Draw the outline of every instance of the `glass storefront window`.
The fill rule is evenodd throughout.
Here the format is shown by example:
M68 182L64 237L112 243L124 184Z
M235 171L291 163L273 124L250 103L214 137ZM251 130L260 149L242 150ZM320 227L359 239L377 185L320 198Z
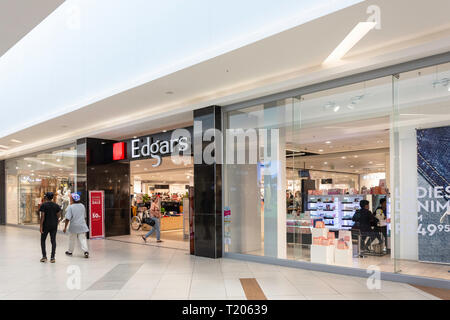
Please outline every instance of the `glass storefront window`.
M76 150L75 146L67 146L24 156L19 158L6 160L7 208L7 223L12 224L31 225L39 223L39 207L43 200L43 197L46 192L53 192L55 196L54 201L60 205L65 210L69 204L69 196L70 192L74 191L74 184L76 157Z
M393 137L396 152L393 160L395 185L393 196L393 208L396 212L395 231L395 248L396 272L431 277L450 279L448 264L450 263L450 167L450 64L445 64L400 74L393 78L394 104L393 129L396 133Z
M365 269L373 265L386 272L395 272L448 279L450 215L449 204L450 188L448 171L450 139L450 69L449 64L323 91L226 112L224 118L226 130L224 176L224 206L226 213L225 252L256 255ZM365 199L370 216L359 205Z

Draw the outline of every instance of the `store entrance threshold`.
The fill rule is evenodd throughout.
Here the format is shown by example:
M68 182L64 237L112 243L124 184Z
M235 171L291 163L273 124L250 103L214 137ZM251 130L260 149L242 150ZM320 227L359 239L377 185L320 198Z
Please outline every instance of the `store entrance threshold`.
M188 251L190 243L189 239L181 240L183 236L183 231L179 230L161 231L161 238L162 242L157 243L155 235L153 235L147 238L146 242L141 238L148 232L140 230L137 231L131 230L131 234L129 235L108 237L107 239L110 240L123 242L136 244L140 245L153 246Z

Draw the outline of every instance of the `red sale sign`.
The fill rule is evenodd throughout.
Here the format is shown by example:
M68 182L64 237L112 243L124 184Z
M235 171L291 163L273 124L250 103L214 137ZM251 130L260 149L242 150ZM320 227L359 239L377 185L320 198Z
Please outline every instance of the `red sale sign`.
M89 196L90 228L90 238L92 239L101 238L105 238L104 215L104 191L89 191Z

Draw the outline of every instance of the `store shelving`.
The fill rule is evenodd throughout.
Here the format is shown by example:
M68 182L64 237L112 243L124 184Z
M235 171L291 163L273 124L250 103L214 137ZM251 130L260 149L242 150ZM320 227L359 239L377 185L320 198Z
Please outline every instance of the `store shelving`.
M356 210L359 209L359 201L364 199L364 195L308 195L308 211L310 211L312 217L323 219L325 224L330 230L351 229L354 223L352 218Z

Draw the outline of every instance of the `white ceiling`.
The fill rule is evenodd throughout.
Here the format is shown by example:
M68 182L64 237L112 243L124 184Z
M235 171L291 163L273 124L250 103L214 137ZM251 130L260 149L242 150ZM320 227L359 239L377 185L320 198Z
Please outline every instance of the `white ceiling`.
M193 161L192 157L187 157L184 159L180 159L184 164L175 164L172 162L170 157L164 157L160 166L155 168L156 167L151 166L157 162L153 159L149 160L142 160L130 162L130 172L133 180L138 180L160 184L178 183L189 184L193 177Z
M0 3L0 57L12 47L52 12L64 2L64 0L41 0L37 1L23 0L2 0Z
M192 121L191 110L214 104L225 105L267 94L374 68L417 58L450 50L450 22L448 16L450 5L449 0L435 0L432 5L425 1L395 0L364 1L365 2L310 22L210 60L161 78L59 117L55 118L0 139L0 144L10 147L0 154L0 158L11 157L34 150L63 144L85 136L108 138L128 137L136 134L156 131L164 127L184 126ZM372 32L352 49L344 61L334 66L325 67L320 64L354 26L357 22L367 20L366 8L371 4L379 5L382 13L382 29ZM21 140L22 144L11 143L11 139Z

